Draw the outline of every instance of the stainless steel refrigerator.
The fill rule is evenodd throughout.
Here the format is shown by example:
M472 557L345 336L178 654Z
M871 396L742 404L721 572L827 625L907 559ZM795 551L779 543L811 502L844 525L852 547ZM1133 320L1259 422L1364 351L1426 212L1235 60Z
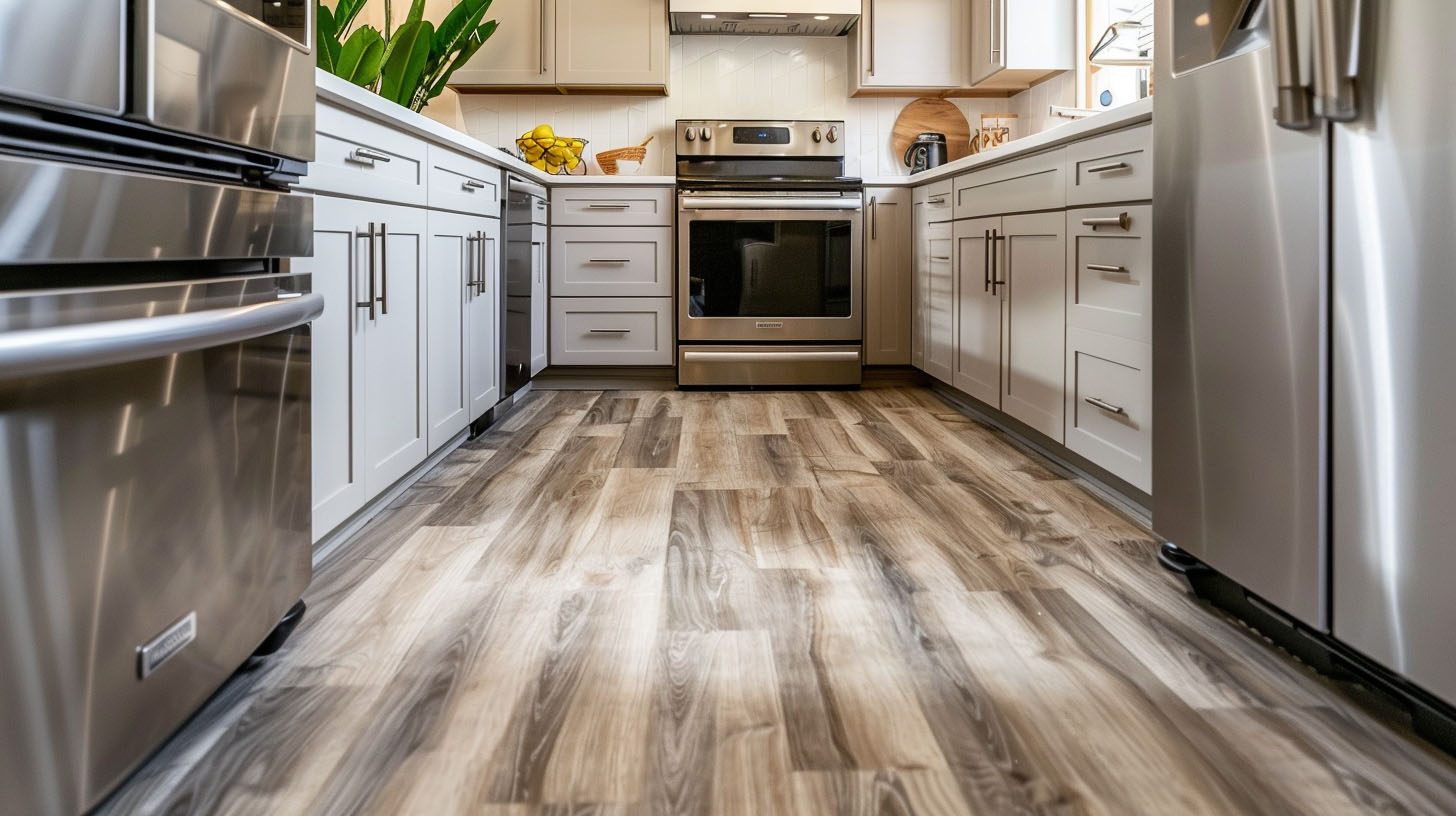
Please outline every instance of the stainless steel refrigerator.
M1177 546L1245 587L1258 603L1338 642L1447 702L1456 702L1456 590L1456 355L1456 47L1456 4L1448 0L1159 0L1157 11L1154 333L1154 528Z

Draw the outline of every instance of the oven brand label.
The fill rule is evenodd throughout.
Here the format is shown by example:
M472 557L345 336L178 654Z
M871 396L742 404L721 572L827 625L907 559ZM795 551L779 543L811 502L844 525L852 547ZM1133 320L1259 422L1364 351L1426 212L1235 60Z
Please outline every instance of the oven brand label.
M784 323L779 321L759 321L755 324L757 328L763 329L782 328L784 327Z
M194 641L197 633L196 624L196 612L193 611L169 627L148 643L138 648L138 671L140 679L145 679L164 663Z

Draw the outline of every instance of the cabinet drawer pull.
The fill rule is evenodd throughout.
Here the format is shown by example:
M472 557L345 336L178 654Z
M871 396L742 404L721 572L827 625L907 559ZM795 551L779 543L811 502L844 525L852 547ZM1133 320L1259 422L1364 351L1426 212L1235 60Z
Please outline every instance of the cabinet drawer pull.
M951 256L931 255L931 260L947 261L951 260Z
M631 259L613 258L607 258L603 259L589 259L586 263L593 264L627 264L631 262Z
M1113 414L1120 415L1126 415L1126 411L1123 407L1112 404L1098 398L1089 396L1084 398L1085 402L1095 407Z
M590 329L588 333L599 334L625 334L630 332L630 329Z
M1090 271L1113 273L1126 274L1130 271L1124 266L1098 264L1086 264L1086 269Z
M943 205L946 201L948 194L941 194L941 195L929 198L928 203L935 206Z
M367 148L359 147L349 153L348 160L356 163L368 166L372 166L377 162L383 162L387 163L392 160L390 156Z
M1106 217L1091 217L1082 219L1081 224L1095 229L1099 227L1117 227L1123 230L1128 230L1130 226L1130 218L1128 212L1123 212L1116 216Z
M355 303L356 308L367 308L369 312L369 319L372 321L376 319L376 296L375 271L376 253L374 240L375 236L375 224L370 221L367 234L368 242L368 273L369 279L367 299Z
M380 285L379 294L380 312L383 316L388 314L388 305L387 288L388 284L387 265L387 223L381 221L379 233L380 250L379 254L380 262Z
M1086 168L1086 172L1093 173L1103 173L1117 170L1126 169L1130 167L1126 162L1119 161Z
M477 189L484 189L487 185L481 181L473 179L467 179L462 182L462 188L464 191L473 193Z
M626 203L592 203L585 206L588 209L597 209L624 210L630 208L630 204Z

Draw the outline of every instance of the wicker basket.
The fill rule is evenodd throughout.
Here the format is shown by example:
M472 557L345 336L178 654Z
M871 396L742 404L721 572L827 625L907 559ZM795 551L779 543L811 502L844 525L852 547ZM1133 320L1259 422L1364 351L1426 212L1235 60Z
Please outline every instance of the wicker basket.
M595 157L604 174L614 175L618 173L617 161L629 161L641 163L645 158L647 146L654 137L650 136L639 145L598 152Z

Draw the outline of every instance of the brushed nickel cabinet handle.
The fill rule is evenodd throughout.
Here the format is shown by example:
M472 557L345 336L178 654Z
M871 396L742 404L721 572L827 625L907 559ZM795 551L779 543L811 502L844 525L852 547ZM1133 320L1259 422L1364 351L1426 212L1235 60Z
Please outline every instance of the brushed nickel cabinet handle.
M997 244L1007 240L1008 236L1000 234L998 229L993 229L991 233L992 253L992 293L997 294L997 286L1005 287L1008 282L1000 273L1004 269L1005 263L1001 256L1001 251Z
M1086 264L1085 268L1090 271L1112 273L1126 274L1130 271L1124 266L1098 264Z
M374 242L375 232L375 224L370 221L367 235L369 243L368 256L368 271L369 283L367 300L356 301L356 308L368 308L370 321L376 320L375 257L376 259Z
M611 258L604 259L590 259L586 262L589 264L627 264L631 262L631 259Z
M1095 229L1101 227L1116 227L1126 231L1130 226L1130 216L1126 211L1116 216L1106 217L1091 217L1082 219L1081 224Z
M586 206L587 209L600 209L623 210L630 208L630 204L626 203L591 203Z
M947 194L943 194L936 196L928 198L928 204L939 206L944 204L947 198Z
M377 162L382 162L387 163L391 161L391 157L383 153L366 148L358 147L349 153L348 160L352 162L369 166L373 166Z
M623 334L630 333L631 329L590 329L588 333L599 334Z
M379 234L380 244L380 288L379 292L380 314L388 315L387 280L387 223L381 221Z
M983 292L989 292L991 285L991 270L992 266L991 253L992 243L991 232L989 229L983 231L984 246L983 259L984 263L983 278Z
M480 240L479 266L480 270L479 289L479 294L483 295L487 293L488 287L488 279L490 255L486 250L489 245L489 241L482 230Z
M540 72L543 76L548 71L547 60L547 0L541 0L539 5L540 9L540 17L539 24L540 32L539 36L540 42Z
M869 30L868 47L868 75L872 77L875 75L875 36L874 25L876 21L875 16L874 0L869 0L868 6L869 14L868 26Z
M1086 168L1086 172L1093 173L1103 173L1117 170L1126 169L1130 167L1126 162L1118 161L1110 163Z
M467 192L473 193L477 189L483 189L487 186L484 182L473 179L467 179L462 182L462 189Z
M1126 411L1123 407L1112 404L1098 398L1089 396L1084 398L1084 402L1102 410L1117 415L1126 415Z
M872 195L870 200L871 240L877 240L877 197Z
M952 256L946 255L942 256L940 255L931 255L931 260L946 261L950 261Z
M473 271L476 265L476 261L474 256L475 244L479 239L478 234L472 235L465 236L465 256L464 267L466 274L465 288L467 292L472 292L474 289Z

